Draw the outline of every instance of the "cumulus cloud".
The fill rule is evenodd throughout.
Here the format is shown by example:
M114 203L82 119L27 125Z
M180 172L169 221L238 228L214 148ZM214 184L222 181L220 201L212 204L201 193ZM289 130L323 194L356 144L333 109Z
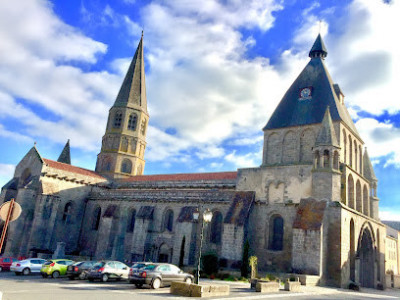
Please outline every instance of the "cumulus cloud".
M9 164L4 164L0 163L0 180L4 179L4 181L10 180L12 177L14 173L15 167L15 165Z
M108 109L119 87L121 76L103 72L86 72L71 63L91 64L96 62L98 56L104 54L107 49L106 45L85 36L76 29L64 23L55 15L49 2L42 0L31 1L23 0L17 5L5 0L0 3L0 67L0 100L2 107L13 107L13 110L3 110L0 115L6 116L24 127L24 133L15 133L14 139L23 135L34 137L44 137L53 142L64 143L67 138L74 140L74 146L87 150L98 149ZM40 107L41 114L38 109L32 110L32 106ZM24 20L24 22L15 22L15 20Z

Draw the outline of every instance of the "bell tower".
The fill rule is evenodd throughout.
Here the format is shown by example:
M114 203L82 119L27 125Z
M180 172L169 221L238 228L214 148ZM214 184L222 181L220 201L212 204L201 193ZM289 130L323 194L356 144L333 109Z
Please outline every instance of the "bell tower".
M144 156L146 145L146 136L149 118L147 107L143 50L143 32L142 36L114 104L109 111L109 113L106 131L102 139L102 145L101 152L97 155L96 172L113 179L129 177L135 175L142 175L144 170L145 163Z

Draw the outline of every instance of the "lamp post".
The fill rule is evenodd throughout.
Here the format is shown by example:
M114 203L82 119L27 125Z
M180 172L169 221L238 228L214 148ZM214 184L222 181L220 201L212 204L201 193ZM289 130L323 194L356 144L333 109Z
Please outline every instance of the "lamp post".
M212 212L208 209L207 209L202 213L201 224L201 228L200 245L198 258L197 273L196 271L195 282L197 284L199 284L200 272L201 259L202 251L203 238L204 230L204 223L207 223L211 221L212 217ZM200 212L199 209L195 209L197 210L193 213L193 219L197 221L198 221L200 216Z

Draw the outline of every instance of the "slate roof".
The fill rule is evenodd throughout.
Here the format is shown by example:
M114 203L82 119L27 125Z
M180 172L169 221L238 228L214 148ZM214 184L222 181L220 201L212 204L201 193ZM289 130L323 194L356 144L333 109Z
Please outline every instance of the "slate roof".
M377 181L377 178L374 172L374 170L371 162L366 148L365 149L363 157L363 173L364 177L371 181Z
M333 82L324 63L323 58L319 57L312 57L309 62L285 94L266 125L263 130L282 128L294 126L298 126L321 123L325 112L329 105L330 114L333 121L343 121L355 135L359 136L354 124L345 106L340 103L336 94ZM307 86L311 91L311 99L302 99L300 96L300 91Z
M106 178L95 172L90 170L74 166L60 162L54 161L49 159L43 158L44 163L48 166L52 168L73 173L75 173L86 176L106 179Z
M316 146L321 145L332 145L338 147L339 147L339 143L338 143L334 127L333 126L332 120L330 115L329 108L327 108L322 122L321 127L318 133L315 144Z
M69 138L61 153L57 161L63 163L67 164L71 164L70 146L70 141Z
M297 211L295 219L293 224L293 228L307 230L317 230L321 227L324 214L327 202L325 201L321 201L310 198L305 199L301 199Z
M230 224L234 224L239 226L243 226L255 198L255 192L249 191L245 192L236 192L233 200L231 205L225 218L224 223Z
M122 182L146 181L190 181L213 180L232 180L237 178L237 172L218 172L214 173L193 173L171 174L147 175L143 175L133 176L122 180Z
M318 34L317 38L314 43L309 53L309 57L312 58L312 57L316 57L319 55L323 57L326 57L328 53L324 43L320 34Z
M114 104L114 106L118 106L125 107L129 104L135 104L141 107L147 112L146 88L145 83L144 59L143 56L143 33L142 36L128 70Z
M4 189L17 190L18 184L18 178L14 178L12 179L3 186L2 189Z

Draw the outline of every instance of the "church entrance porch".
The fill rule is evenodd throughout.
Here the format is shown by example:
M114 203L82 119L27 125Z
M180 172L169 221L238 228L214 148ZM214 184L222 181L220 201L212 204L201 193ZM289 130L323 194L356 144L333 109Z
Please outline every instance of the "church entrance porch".
M360 270L359 274L360 284L362 287L373 288L375 287L374 283L375 279L375 256L374 252L373 241L369 230L364 230L362 234L361 240L358 252L358 256L359 260Z

